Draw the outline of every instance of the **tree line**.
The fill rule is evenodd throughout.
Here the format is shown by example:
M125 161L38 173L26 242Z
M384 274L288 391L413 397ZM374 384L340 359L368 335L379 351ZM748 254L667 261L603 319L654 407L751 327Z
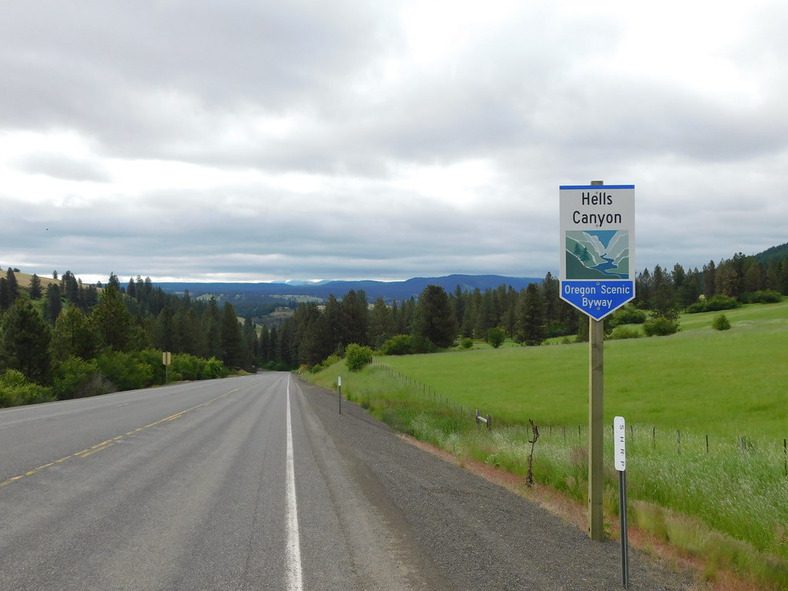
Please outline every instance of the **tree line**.
M70 271L43 282L34 274L27 288L20 288L13 268L0 277L0 394L9 379L19 388L35 384L39 389L18 397L66 398L160 383L164 377L160 351L173 352L173 377L188 379L223 376L229 370L290 369L303 365L315 366L354 343L390 354L426 352L484 339L497 346L505 337L526 345L537 345L550 337L563 336L583 339L587 330L586 316L559 299L559 282L549 272L542 281L517 292L507 284L485 291L456 289L450 292L430 284L418 297L386 303L381 297L370 303L363 291L350 291L340 299L331 295L324 303L301 303L281 326L258 326L249 318L239 318L230 301L220 306L216 299L169 294L138 276L123 286L114 273L105 285L84 285ZM696 308L702 302L726 298L732 302L767 301L788 293L788 253L780 246L774 256L763 258L736 254L732 258L689 270L676 263L670 271L660 266L643 270L636 279L637 300L622 313L643 310L659 318L674 319L680 311Z
M93 395L121 389L144 387L164 381L161 351L175 352L171 376L177 379L198 379L224 376L232 369L255 369L250 341L256 341L254 326L238 318L231 303L225 303L221 309L215 299L195 302L187 294L180 296L165 293L148 279L132 279L123 287L116 275L111 274L106 285L85 286L68 271L58 280L56 272L43 288L41 279L34 274L26 290L20 287L14 270L9 268L0 280L0 406L42 400Z
M363 291L351 291L341 301L331 296L324 306L313 303L300 304L295 313L280 329L262 329L257 355L262 365L286 367L317 364L332 354L340 354L349 343L365 345L385 353L423 352L451 346L457 339L484 339L496 344L506 337L525 345L538 345L547 338L561 336L586 339L588 326L586 316L559 298L559 281L548 272L540 284L533 284L518 292L506 284L487 291L455 289L451 294L436 286L428 286L419 297L389 304L379 297L369 306ZM617 317L622 322L637 315L634 310L647 311L657 320L675 324L679 312L698 307L698 302L723 300L731 302L773 301L788 293L788 255L785 247L780 247L775 257L765 258L737 254L718 263L711 261L701 268L686 269L678 263L670 270L657 265L652 270L644 269L636 278L636 300ZM609 329L617 319L607 319ZM646 315L641 313L638 321L642 322Z

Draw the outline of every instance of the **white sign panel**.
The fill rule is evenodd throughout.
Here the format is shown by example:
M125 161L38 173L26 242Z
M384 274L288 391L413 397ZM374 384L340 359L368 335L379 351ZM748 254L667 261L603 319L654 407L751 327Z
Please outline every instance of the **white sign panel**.
M614 418L613 428L614 438L614 456L615 468L617 471L622 472L626 470L625 432L626 434L625 423L625 418L618 416Z
M560 187L560 297L578 309L598 320L606 316L635 297L635 261L634 185L568 185Z

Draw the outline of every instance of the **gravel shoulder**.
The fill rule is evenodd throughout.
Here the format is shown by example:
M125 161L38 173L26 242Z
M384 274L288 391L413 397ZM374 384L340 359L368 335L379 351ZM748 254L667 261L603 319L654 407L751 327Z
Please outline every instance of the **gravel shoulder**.
M485 589L496 590L523 589L591 591L621 589L620 550L617 542L592 542L583 532L531 501L416 446L412 445L357 406L343 401L342 415L338 415L336 394L298 380L300 410L306 424L312 420L329 439L321 444L328 445L341 456L343 465L355 483L356 491L386 525L391 550L402 555L401 563L411 582L408 588L471 590ZM677 572L630 548L630 590L673 591L693 589L692 574Z

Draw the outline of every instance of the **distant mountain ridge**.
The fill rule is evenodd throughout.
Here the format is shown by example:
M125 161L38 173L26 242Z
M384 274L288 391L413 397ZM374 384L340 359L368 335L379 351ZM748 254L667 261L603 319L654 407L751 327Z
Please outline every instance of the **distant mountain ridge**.
M529 277L511 277L496 275L469 275L455 274L441 277L417 277L402 281L380 281L370 280L348 281L331 281L316 283L221 283L165 282L156 284L164 291L170 293L182 293L186 291L193 297L209 294L219 295L240 294L252 295L309 296L325 299L332 295L340 299L351 290L363 290L370 302L380 297L387 301L408 299L419 295L427 285L439 285L449 292L455 291L458 286L464 291L495 289L501 285L507 285L518 291L525 288L531 283L541 283L543 278Z

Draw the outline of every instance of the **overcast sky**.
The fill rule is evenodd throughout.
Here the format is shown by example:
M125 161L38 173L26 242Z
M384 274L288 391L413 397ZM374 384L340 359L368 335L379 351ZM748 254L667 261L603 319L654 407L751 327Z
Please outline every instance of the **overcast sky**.
M784 0L540 1L285 1L217 0L213 1L15 0L4 2L0 19L0 264L43 275L69 270L86 280L146 275L155 280L399 279L455 273L537 276L559 271L559 185L603 181L636 185L637 269L679 263L691 268L741 251L750 255L788 240L788 199L784 194L788 169L788 5Z

